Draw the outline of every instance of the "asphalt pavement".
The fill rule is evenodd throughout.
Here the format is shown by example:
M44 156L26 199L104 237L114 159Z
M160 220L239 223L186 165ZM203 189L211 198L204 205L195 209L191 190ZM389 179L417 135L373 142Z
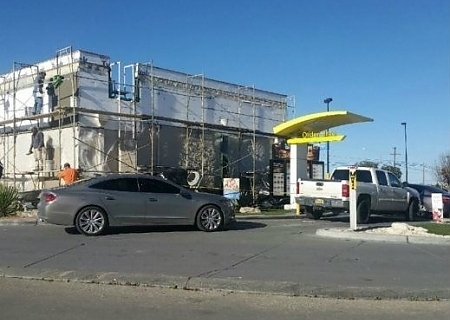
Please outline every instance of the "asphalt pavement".
M376 241L383 242L429 244L441 245L446 246L450 246L450 236L441 236L417 234L412 234L378 233L374 232L372 227L359 226L357 230L353 230L349 228L342 227L330 228L318 228L316 231L316 235L320 237L326 237L347 240L353 240ZM27 212L22 212L16 217L0 219L0 226L15 225L32 225L43 224L38 220L36 210L31 210ZM301 219L306 217L303 215L299 215L292 211L286 211L286 214L275 214L275 215L256 213L244 214L237 214L236 219L251 220L278 219Z
M88 270L84 267L62 268L33 268L28 265L22 267L0 264L0 276L8 278L38 279L53 281L74 281L115 285L150 286L177 288L188 290L218 290L255 292L275 294L310 296L321 296L345 298L364 298L407 299L413 297L417 299L450 299L450 291L447 284L440 288L439 281L435 284L438 288L418 288L412 289L408 288L395 290L382 288L344 287L338 285L328 286L315 286L313 278L310 285L306 285L283 280L283 277L271 280L271 270L258 270L263 276L267 276L264 281L251 278L230 277L224 278L209 276L186 276L180 272L180 276L157 274L150 274L125 270L118 272L104 272L101 266L96 270ZM373 233L371 228L362 228L353 231L339 223L340 227L333 227L331 223L324 227L313 228L317 222L291 212L281 215L251 214L237 215L237 221L263 221L267 219L277 220L288 219L307 223L312 237L328 239L339 239L343 241L343 248L335 250L348 250L346 241L376 242L387 246L391 243L402 244L419 244L421 249L428 245L440 247L436 252L430 250L430 256L442 255L442 252L448 252L447 248L450 244L450 237L414 235L382 234ZM31 226L40 224L34 211L30 211L19 217L13 218L0 219L0 226L8 227L17 226ZM412 266L411 262L416 260L411 252L411 257L406 257L408 268ZM424 255L414 268L426 264L426 255ZM429 283L425 274L421 276L423 283ZM440 258L439 265L446 262L447 257ZM299 257L294 263L306 264ZM334 249L327 253L333 260ZM303 268L315 268L312 262L310 266L304 265ZM360 254L367 255L371 259L367 252L361 250ZM318 279L323 279L325 275L317 274ZM306 254L314 256L314 249ZM172 258L164 256L168 263ZM335 275L327 275L331 281ZM2 260L9 263L7 258L3 257ZM50 253L49 259L55 257ZM367 277L376 270L370 271ZM423 273L429 273L429 270L424 270ZM295 272L290 269L285 272ZM394 252L400 249L395 247ZM7 244L3 250L8 249ZM441 272L438 277L443 277ZM381 275L385 271L379 271ZM16 252L21 250L15 248Z

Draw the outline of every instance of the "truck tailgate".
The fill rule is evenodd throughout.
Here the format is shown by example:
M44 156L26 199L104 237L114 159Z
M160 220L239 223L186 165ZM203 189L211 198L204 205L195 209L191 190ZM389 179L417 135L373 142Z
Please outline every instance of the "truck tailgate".
M315 198L321 198L342 199L342 185L347 184L348 186L348 181L318 180L299 180L299 184L298 188L299 190L298 196L305 196Z

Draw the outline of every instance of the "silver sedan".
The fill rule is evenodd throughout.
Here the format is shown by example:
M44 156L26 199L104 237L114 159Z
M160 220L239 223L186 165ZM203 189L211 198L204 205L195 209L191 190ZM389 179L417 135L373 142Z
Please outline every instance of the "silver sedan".
M219 230L235 221L234 208L232 201L222 196L190 190L158 177L142 174L112 174L80 181L66 187L44 190L39 194L38 215L39 219L48 223L60 225L75 226L79 232L89 236L95 236L103 233L111 226L162 225L194 225L200 230L209 232Z

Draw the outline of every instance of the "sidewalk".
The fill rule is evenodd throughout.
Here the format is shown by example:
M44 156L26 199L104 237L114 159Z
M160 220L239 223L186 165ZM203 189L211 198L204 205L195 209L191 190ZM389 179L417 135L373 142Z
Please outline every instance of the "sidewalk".
M37 210L29 210L27 211L19 212L14 216L4 217L0 218L0 226L9 226L14 225L12 226L29 225L38 225Z
M425 233L406 232L401 228L396 229L395 225L408 225L404 223L393 223L391 227L373 228L360 228L357 230L352 230L349 228L335 228L317 229L316 234L317 236L342 239L347 240L355 240L370 241L387 242L411 244L441 245L450 246L450 236L443 236Z

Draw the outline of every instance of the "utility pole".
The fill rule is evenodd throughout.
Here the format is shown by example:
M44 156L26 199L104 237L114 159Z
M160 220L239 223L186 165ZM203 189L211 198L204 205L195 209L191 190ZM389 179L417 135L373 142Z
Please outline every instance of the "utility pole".
M330 170L330 163L329 159L331 158L329 156L330 144L328 140L326 145L327 151L327 161L326 166L327 174L327 178L329 178ZM327 112L331 111L330 110L329 105L333 100L332 98L328 98L324 99L324 102L327 106ZM328 133L328 130L327 131Z
M422 183L425 184L425 163L422 163Z
M404 132L405 150L405 168L406 178L406 182L408 182L408 160L407 143L407 124L406 122L402 122L401 125L404 126Z
M396 157L397 155L401 155L401 154L396 152L396 149L398 148L394 147L393 146L393 151L394 149L393 153L389 154L392 155L393 155L393 166L395 169L396 165Z

